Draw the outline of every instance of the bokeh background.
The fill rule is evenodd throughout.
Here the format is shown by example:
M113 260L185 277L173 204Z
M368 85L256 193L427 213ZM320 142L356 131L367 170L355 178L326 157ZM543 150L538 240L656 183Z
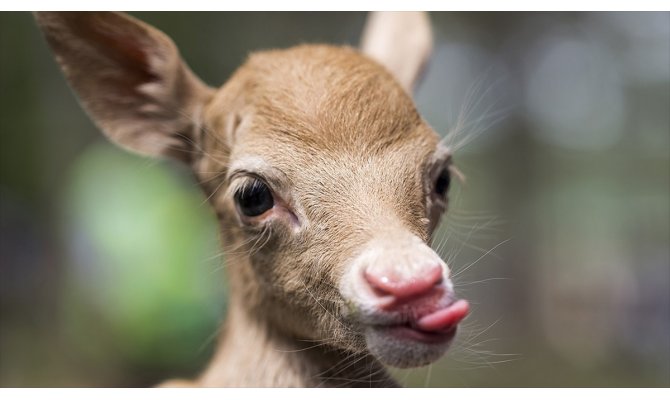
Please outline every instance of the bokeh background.
M394 372L407 386L670 386L670 13L432 13L436 42L434 58L415 98L427 121L456 146L455 161L468 180L453 187L450 213L436 236L436 245L453 268L459 292L473 303L473 311L448 356L430 368ZM79 107L28 12L0 14L0 386L147 386L169 377L192 377L209 359L226 306L226 287L215 219L187 170L177 164L128 154L107 143ZM211 85L221 85L251 51L314 42L356 45L366 17L364 13L149 13L132 13L165 31L173 38L193 70Z

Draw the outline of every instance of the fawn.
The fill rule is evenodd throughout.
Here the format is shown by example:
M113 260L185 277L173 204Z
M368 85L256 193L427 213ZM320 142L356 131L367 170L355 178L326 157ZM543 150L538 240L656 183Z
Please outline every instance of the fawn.
M430 52L432 40L427 16L423 13L373 13L367 21L361 51L347 47L312 45L253 53L222 87L214 90L201 82L181 59L172 40L156 29L123 13L87 13L47 12L34 14L67 79L89 115L109 139L127 149L150 156L172 157L189 165L219 219L223 244L236 250L225 257L231 297L219 346L207 370L194 381L167 381L166 386L302 387L307 386L398 386L383 365L405 368L426 365L443 356L453 338L458 324L468 314L468 302L456 299L446 263L429 247L432 234L446 208L452 168L450 151L419 115L409 95Z

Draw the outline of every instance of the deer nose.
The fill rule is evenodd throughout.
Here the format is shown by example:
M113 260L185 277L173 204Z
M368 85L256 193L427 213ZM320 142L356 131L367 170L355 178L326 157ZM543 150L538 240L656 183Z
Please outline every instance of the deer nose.
M421 297L432 293L435 287L443 282L442 266L438 265L431 265L431 266L415 269L408 270L397 268L390 268L370 267L366 269L364 275L367 282L374 290L377 295L382 296L391 296L397 301L401 301L413 298Z

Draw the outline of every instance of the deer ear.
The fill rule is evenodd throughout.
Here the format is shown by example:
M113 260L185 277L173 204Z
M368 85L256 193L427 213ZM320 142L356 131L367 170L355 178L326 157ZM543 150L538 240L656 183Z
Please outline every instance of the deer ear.
M174 43L162 32L125 14L106 12L39 12L35 17L71 86L77 94L82 105L100 129L113 141L125 148L150 156L168 156L188 161L192 152L196 114L210 98L213 90L201 82L181 59Z
M371 12L368 17L361 42L361 48L363 52L383 65L390 71L409 93L413 90L420 78L432 50L432 36L429 16L424 12Z

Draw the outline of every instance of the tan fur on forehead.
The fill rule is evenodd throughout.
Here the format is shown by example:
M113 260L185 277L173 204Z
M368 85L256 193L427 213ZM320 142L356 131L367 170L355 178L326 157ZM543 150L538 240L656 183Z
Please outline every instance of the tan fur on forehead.
M416 135L425 136L426 132L422 128L423 123L409 95L383 67L351 48L320 45L304 45L285 50L277 50L254 53L219 94L214 108L230 106L231 102L238 107L253 113L253 131L281 142L298 142L302 145L320 149L335 150L345 148L369 154L396 141L417 140Z

